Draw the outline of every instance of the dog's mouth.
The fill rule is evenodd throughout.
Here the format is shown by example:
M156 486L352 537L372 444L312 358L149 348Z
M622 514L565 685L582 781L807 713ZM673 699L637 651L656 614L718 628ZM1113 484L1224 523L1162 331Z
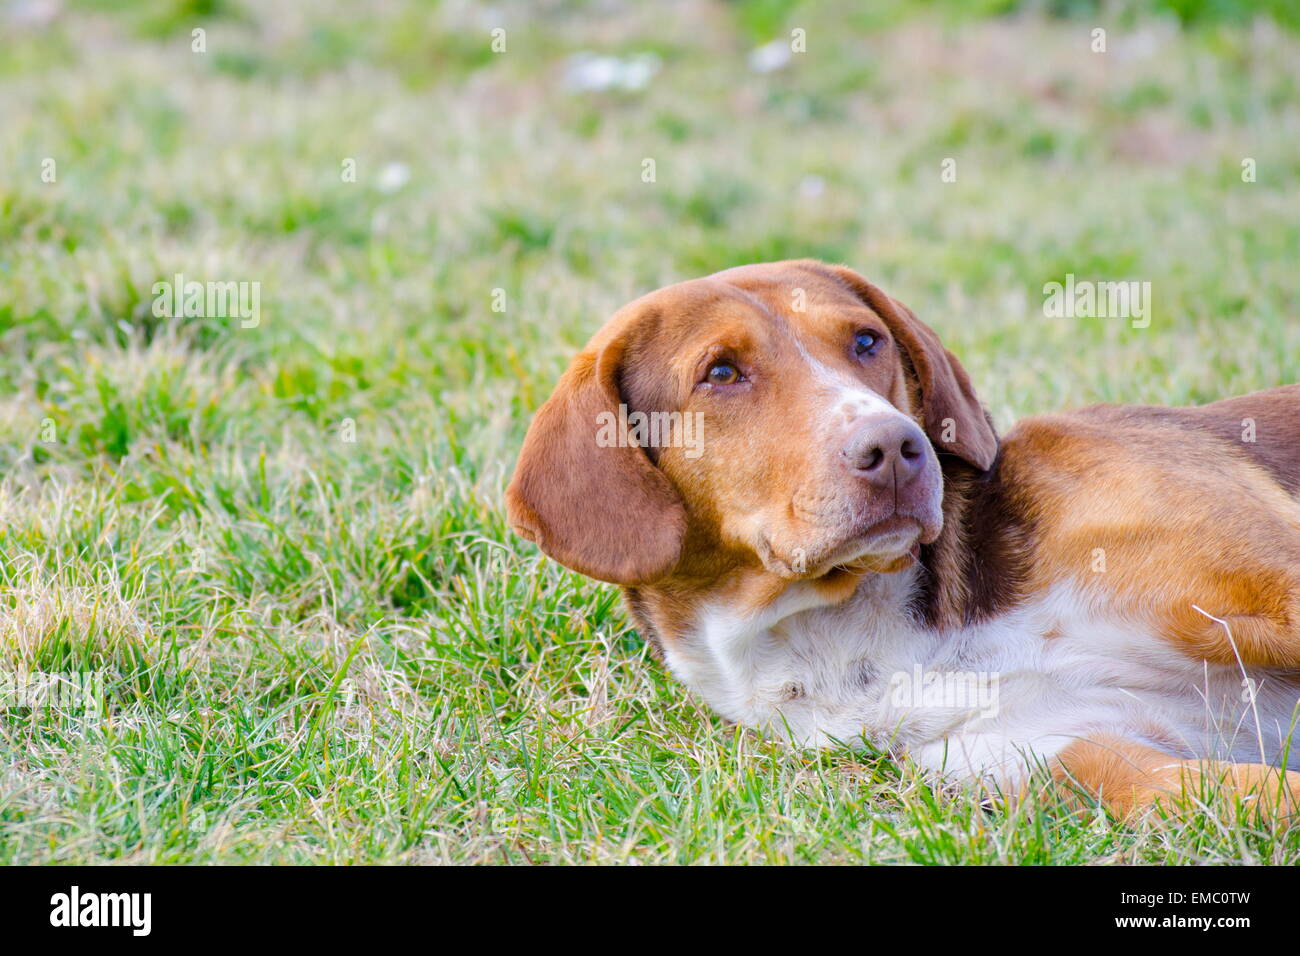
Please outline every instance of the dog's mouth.
M839 560L833 559L831 571L857 573L868 572L889 573L901 570L914 562L918 556L923 529L920 521L913 517L896 514L873 524L851 542L845 549L851 556Z
M855 579L866 573L892 573L900 571L918 561L923 531L922 523L916 518L896 514L869 525L838 546L829 550L805 567L787 566L785 561L780 563L785 572L780 575L792 579L801 578L824 584L851 577Z
M777 549L766 535L761 539L758 554L767 570L786 580L806 580L824 583L833 579L850 576L857 578L866 573L896 573L918 562L920 545L927 542L927 523L920 517L902 513L896 513L860 526L810 554L797 547Z

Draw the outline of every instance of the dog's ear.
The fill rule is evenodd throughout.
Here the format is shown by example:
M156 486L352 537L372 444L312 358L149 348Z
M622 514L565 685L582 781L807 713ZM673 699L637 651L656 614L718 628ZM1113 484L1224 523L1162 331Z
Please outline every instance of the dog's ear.
M923 427L937 451L954 454L984 472L991 467L998 451L998 439L989 417L974 392L967 373L952 353L945 349L936 334L909 309L855 272L843 266L833 266L831 270L859 296L886 323L895 339L905 352L917 376L921 396Z
M620 421L620 380L632 341L643 323L616 320L576 357L530 425L506 499L508 518L515 532L534 542L555 561L590 577L627 587L651 582L670 572L679 560L686 529L685 508L675 488L635 442L609 442L610 423Z

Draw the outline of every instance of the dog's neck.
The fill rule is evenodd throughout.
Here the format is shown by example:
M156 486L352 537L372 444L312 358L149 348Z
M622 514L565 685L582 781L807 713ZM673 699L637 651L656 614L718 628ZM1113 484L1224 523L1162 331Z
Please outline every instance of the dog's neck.
M918 614L928 627L947 632L986 620L1019 602L1028 573L1029 538L1032 534L1032 522L1018 505L1013 476L1005 474L1000 453L990 469L983 473L964 463L951 459L944 462L944 524L938 540L920 550L923 572L915 599Z

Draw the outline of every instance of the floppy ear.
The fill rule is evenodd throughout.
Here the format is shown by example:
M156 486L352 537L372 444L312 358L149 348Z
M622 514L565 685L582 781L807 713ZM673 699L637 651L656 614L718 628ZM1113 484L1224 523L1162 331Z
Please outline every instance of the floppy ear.
M896 340L906 353L919 379L924 429L937 451L954 454L984 472L991 467L998 451L998 439L990 419L975 394L967 373L953 354L944 348L937 335L905 306L853 271L843 266L836 266L831 269L874 311L884 320Z
M644 584L666 575L678 562L687 525L684 506L674 487L637 444L623 441L624 448L597 441L603 423L618 419L621 399L618 387L627 334L579 353L529 427L506 498L508 518L516 533L534 542L555 561L590 577L625 586Z

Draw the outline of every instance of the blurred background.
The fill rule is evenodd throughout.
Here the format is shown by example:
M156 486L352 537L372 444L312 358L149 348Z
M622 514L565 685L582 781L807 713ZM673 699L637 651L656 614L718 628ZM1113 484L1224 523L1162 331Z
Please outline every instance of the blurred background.
M961 359L1001 427L1025 414L1096 401L1195 403L1300 379L1300 7L1292 0L1031 0L444 2L0 0L0 669L102 670L120 722L91 736L52 720L6 725L10 777L0 773L1 860L485 858L519 844L535 857L725 858L731 843L708 828L681 830L680 796L696 794L698 815L772 838L736 848L736 860L786 854L805 811L832 854L912 858L930 851L885 835L836 837L825 799L790 756L771 757L772 777L753 791L694 789L710 769L742 765L628 632L614 592L559 570L505 531L500 498L525 426L572 354L617 306L656 287L744 263L810 255L851 265L913 308ZM1043 285L1067 277L1151 282L1152 322L1045 316ZM261 315L252 327L228 314L160 315L155 286L175 277L258 284ZM964 841L963 861L1011 852Z
M969 352L1026 353L1003 388L1010 362L977 377L1002 419L1039 407L1098 399L1150 399L1182 370L1161 334L1126 334L1122 322L1047 323L1039 315L1043 282L1078 277L1152 280L1163 325L1264 314L1294 288L1300 7L1289 0L1143 0L1131 3L905 0L879 2L455 3L96 2L4 0L1 64L3 269L0 330L11 356L76 332L94 339L152 334L151 283L172 274L260 281L266 322L253 335L207 319L178 330L199 346L229 343L270 380L272 410L287 404L322 423L339 419L352 401L420 361L419 380L454 407L479 416L485 389L497 408L528 412L564 357L618 304L655 286L746 262L808 255L848 263L885 285ZM1237 355L1216 326L1213 342L1231 368L1263 362L1261 381L1283 373L1269 350L1237 331ZM1075 379L1058 372L1085 349L1115 359ZM1218 370L1173 399L1234 386ZM1256 183L1240 179L1245 157L1258 164ZM41 179L45 159L57 162L57 183ZM955 160L956 182L940 180L944 159ZM1094 52L1096 28L1105 29L1105 53Z

